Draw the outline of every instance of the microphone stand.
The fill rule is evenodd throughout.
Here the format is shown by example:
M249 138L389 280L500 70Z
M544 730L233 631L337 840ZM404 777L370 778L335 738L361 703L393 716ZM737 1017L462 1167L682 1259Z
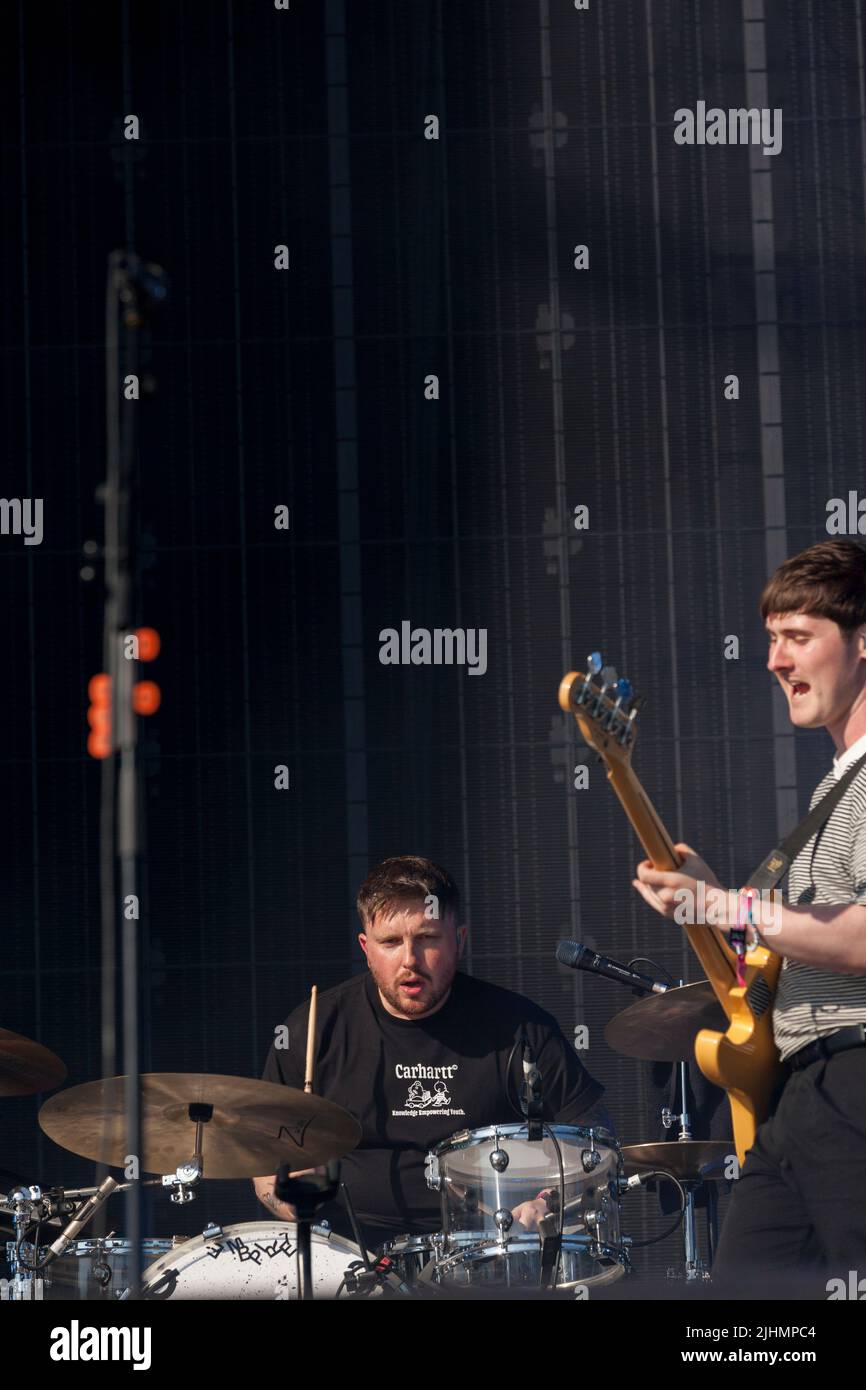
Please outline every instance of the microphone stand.
M274 1192L278 1200L288 1203L295 1207L298 1241L298 1300L307 1301L314 1299L312 1278L311 1229L317 1209L336 1197L340 1187L339 1177L340 1163L333 1159L327 1166L326 1177L316 1174L303 1177L292 1177L288 1163L280 1166L275 1177Z
M538 1142L544 1138L544 1111L542 1087L542 1078L526 1034L525 1028L521 1027L520 1039L524 1077L521 1099L521 1107L527 1123L527 1141ZM539 1226L540 1257L539 1278L539 1288L554 1287L557 1281L562 1238L562 1217L561 1213L555 1231L551 1232L543 1226ZM499 1206L498 1176L497 1172L497 1202ZM564 1203L564 1192L560 1191L560 1201ZM493 1220L499 1221L499 1210Z
M527 1139L535 1143L543 1138L543 1098L541 1086L542 1078L537 1066L526 1035L524 1031L521 1038L524 1079L521 1101L521 1108L527 1121Z
M361 1257L361 1261L366 1272L372 1272L373 1266L367 1251L366 1241L361 1230L352 1198L346 1182L340 1181L340 1191L349 1219L355 1241L359 1248Z
M124 376L138 375L140 332L150 307L165 298L166 288L160 267L146 266L135 255L116 250L109 255L106 302L106 476L103 493L105 512L104 566L105 570L104 667L111 681L111 755L103 759L101 825L101 882L103 961L103 1069L106 1076L116 1074L116 1001L115 986L117 915L115 861L119 867L120 901L122 1042L127 1153L138 1166L125 1198L125 1222L132 1249L130 1298L139 1297L141 1277L141 1193L138 1179L142 1162L140 1075L142 1045L140 1007L138 855L140 851L140 795L137 743L137 717L132 706L135 664L123 651L133 620L134 544L132 507L138 419L137 402L125 400L121 382L121 352ZM120 317L123 325L122 350L118 322Z

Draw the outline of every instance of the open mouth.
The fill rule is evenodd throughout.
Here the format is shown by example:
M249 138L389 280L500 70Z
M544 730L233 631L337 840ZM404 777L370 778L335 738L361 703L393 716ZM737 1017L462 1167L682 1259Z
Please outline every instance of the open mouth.
M810 687L807 683L799 682L789 682L791 689L793 699L801 698L810 691Z
M411 995L419 994L425 983L421 980L409 980L400 983L399 988Z

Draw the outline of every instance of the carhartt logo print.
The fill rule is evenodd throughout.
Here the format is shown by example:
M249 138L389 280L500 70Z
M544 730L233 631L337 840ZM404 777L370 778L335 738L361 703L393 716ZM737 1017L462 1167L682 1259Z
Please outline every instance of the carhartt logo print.
M453 1080L460 1064L442 1066L408 1065L396 1064L395 1075L399 1082L410 1082L402 1109L392 1109L391 1114L398 1117L417 1116L426 1113L434 1113L438 1115L464 1117L465 1110L455 1106L451 1092Z
M440 1108L451 1105L451 1098L445 1083L440 1080L435 1082L433 1091L428 1090L421 1081L416 1081L410 1086L406 1106L417 1109L427 1109Z

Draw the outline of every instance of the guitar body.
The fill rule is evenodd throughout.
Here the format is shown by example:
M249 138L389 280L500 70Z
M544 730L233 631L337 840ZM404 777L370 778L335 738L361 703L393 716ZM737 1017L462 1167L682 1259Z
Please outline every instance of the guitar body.
M738 1018L732 1019L726 1034L705 1029L699 1032L695 1041L695 1056L699 1067L709 1081L726 1091L731 1110L733 1130L737 1155L741 1165L749 1148L753 1145L757 1129L767 1114L771 1098L783 1075L783 1069L773 1036L771 1008L756 1020L745 1005L752 1021L743 1028Z
M745 956L745 984L738 983L736 955L718 926L687 924L683 928L730 1023L726 1033L703 1029L695 1037L695 1060L708 1080L728 1093L736 1151L741 1166L783 1073L772 1030L772 1004L781 968L781 958L764 947L757 947ZM573 672L565 676L558 691L561 708L573 715L586 742L597 752L607 767L607 776L651 862L659 869L674 870L682 863L670 837L631 766L638 706L627 704L631 694L619 690L628 683L595 686L590 675Z

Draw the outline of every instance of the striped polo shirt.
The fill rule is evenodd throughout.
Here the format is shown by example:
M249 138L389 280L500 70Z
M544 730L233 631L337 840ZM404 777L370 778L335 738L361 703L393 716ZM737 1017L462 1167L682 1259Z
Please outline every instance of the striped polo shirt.
M830 817L795 858L789 872L786 900L793 905L866 903L866 765L857 774ZM785 958L780 974L773 1015L775 1041L783 1059L820 1036L866 1020L866 975L839 974ZM866 734L841 754L813 793L810 806L814 806L853 763L866 752ZM833 926L828 923L814 930L832 932ZM862 927L866 933L866 910Z

